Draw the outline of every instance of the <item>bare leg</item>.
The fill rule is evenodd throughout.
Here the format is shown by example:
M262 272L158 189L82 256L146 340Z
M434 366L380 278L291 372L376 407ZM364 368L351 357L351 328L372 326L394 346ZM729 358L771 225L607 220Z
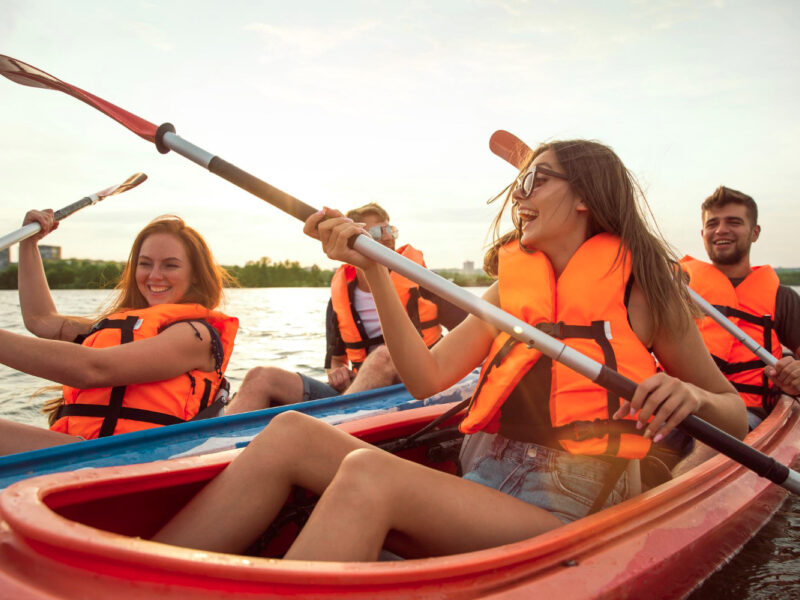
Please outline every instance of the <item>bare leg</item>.
M352 452L347 455L304 528L287 554L285 558L306 560L375 561L388 533L392 532L389 547L406 556L427 556L467 552L522 540L560 526L562 522L547 511L485 486L422 466L370 447Z
M268 365L267 367L256 367L247 372L240 388L226 409L226 414L233 414L263 409L276 405L283 405L301 402L303 398L303 384L299 374Z
M79 437L11 421L0 419L0 455L4 455L61 445L81 441Z
M355 377L350 386L346 389L345 393L349 394L378 388L390 385L399 381L393 362L386 346L380 346L369 354L357 372Z
M153 540L166 543L200 549L225 552L239 552L244 550L266 529L281 509L294 484L320 495L331 481L342 460L350 452L370 445L325 423L293 411L277 415L270 423L228 467L206 486L168 523L154 536Z

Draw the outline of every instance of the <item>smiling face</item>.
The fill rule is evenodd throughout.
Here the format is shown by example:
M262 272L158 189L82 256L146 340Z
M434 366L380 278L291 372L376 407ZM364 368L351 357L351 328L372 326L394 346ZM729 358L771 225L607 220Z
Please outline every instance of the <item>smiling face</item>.
M749 255L751 244L758 239L761 227L757 225L753 226L748 216L747 209L743 204L729 203L721 207L709 209L703 213L703 228L701 232L707 254L714 264L723 265L736 265L745 261L749 264Z
M150 306L169 303L178 303L185 297L192 283L192 272L191 263L183 243L174 235L167 233L155 233L148 236L142 244L136 265L135 276L138 290Z
M521 244L526 248L546 251L553 243L557 244L566 239L575 237L575 233L585 230L587 209L583 202L572 190L566 179L548 174L546 169L563 175L564 172L553 151L548 150L536 156L527 172L537 166L530 195L526 197L521 185L513 192L512 198L517 206L517 213L521 228ZM526 173L520 180L525 178Z

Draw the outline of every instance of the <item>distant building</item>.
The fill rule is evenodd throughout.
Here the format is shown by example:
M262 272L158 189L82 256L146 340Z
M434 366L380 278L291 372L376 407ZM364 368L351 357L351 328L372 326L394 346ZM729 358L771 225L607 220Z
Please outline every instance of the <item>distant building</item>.
M0 270L3 270L9 267L10 261L10 254L9 247L5 249L0 251Z
M39 245L38 248L42 259L61 260L61 246Z
M473 273L475 269L474 266L474 262L472 261L464 261L462 270L465 274L469 274Z

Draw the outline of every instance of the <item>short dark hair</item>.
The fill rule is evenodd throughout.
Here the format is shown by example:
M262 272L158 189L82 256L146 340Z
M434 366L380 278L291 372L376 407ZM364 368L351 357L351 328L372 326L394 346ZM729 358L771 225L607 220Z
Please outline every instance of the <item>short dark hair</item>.
M706 212L712 209L718 209L730 204L737 204L745 206L748 216L752 222L752 227L758 224L758 209L756 203L753 198L739 191L723 186L719 186L703 203L701 207L701 216L704 216Z

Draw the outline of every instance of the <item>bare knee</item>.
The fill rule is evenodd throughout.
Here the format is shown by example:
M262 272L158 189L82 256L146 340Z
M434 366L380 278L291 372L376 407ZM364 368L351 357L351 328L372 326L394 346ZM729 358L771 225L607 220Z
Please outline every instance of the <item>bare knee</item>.
M361 448L349 452L342 461L331 485L330 491L335 495L352 497L360 506L367 505L377 505L386 506L385 499L392 494L392 486L395 479L390 476L392 472L390 462L392 457L374 448Z
M365 362L365 366L368 363L377 370L394 373L394 365L390 354L386 346L380 346L370 353Z
M257 391L265 393L282 378L283 373L290 374L276 367L268 366L259 366L251 369L247 372L242 383L242 388L248 387L252 391Z

